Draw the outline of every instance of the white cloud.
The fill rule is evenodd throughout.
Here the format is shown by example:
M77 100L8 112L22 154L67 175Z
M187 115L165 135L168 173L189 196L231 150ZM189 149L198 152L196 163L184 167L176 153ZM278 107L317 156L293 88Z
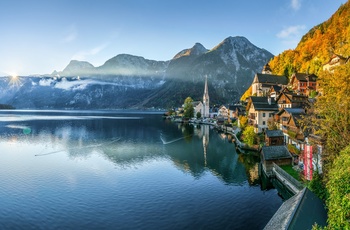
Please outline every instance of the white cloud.
M291 26L286 28L282 30L276 35L278 38L285 39L295 38L296 36L300 36L302 31L306 29L306 26L304 25L297 25L295 26Z
M63 40L64 43L68 43L74 41L77 37L77 33L70 33L72 34L68 34Z
M291 5L292 9L297 10L299 10L301 6L301 0L291 0Z
M87 56L92 56L97 54L103 50L109 45L108 43L104 43L89 50L81 51L80 51L73 55L72 59L75 60L85 60Z
M71 25L68 30L67 29L66 35L63 39L63 41L62 39L63 43L68 43L73 41L76 40L76 39L78 35L78 33L76 29L75 25Z

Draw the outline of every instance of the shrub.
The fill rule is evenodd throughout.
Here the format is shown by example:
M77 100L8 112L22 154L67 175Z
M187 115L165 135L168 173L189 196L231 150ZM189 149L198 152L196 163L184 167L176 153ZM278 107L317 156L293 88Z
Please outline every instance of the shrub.
M335 159L329 172L329 179L326 186L329 196L327 200L328 214L328 223L330 229L350 229L350 145L341 151L339 156Z

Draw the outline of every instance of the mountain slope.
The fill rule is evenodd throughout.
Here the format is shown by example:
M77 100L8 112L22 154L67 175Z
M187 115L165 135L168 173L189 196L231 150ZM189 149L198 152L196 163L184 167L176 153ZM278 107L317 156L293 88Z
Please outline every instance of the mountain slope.
M239 100L240 96L250 85L256 72L260 72L264 64L266 64L273 56L270 52L259 48L250 43L249 40L243 37L228 37L218 45L209 51L197 56L187 56L171 60L167 72L167 76L185 81L194 82L204 82L204 76L208 76L208 83L214 87L210 94L217 94L219 97L224 99L223 101L232 103Z
M283 74L289 77L293 71L314 73L317 75L320 70L322 70L322 65L328 62L333 53L339 54L345 57L350 56L350 0L344 4L326 21L314 27L304 35L294 50L287 50L275 57L269 64L275 74Z
M205 76L207 76L211 105L233 103L239 100L240 96L249 86L256 72L260 72L263 66L274 56L270 53L251 44L245 37L228 37L210 51L198 42L191 48L182 50L169 61L161 61L149 60L142 57L125 54L120 54L108 60L101 66L95 67L87 62L72 60L64 70L46 76L21 78L21 84L15 87L7 87L9 83L4 78L0 83L0 103L7 103L19 108L91 109L124 108L167 108L181 105L186 97L190 96L195 100L202 100Z

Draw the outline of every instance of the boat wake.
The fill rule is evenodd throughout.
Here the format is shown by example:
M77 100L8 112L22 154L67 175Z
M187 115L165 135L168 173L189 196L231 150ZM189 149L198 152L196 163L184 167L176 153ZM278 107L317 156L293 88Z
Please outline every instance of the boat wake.
M162 135L161 133L160 138L161 140L164 145L173 143L186 138L192 136L192 135L187 136L179 138L174 139L170 141L166 141Z
M98 147L111 144L120 140L122 138L119 138L115 139L111 141L98 144L90 145L79 147L70 148L54 151L46 153L38 154L34 155L37 156L43 156L50 155L56 153L65 151L81 149L90 148Z

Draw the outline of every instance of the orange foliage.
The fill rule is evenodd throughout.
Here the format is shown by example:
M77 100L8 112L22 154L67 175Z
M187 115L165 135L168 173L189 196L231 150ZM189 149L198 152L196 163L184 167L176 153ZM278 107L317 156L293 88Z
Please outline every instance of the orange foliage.
M306 34L302 38L297 47L293 50L287 50L272 59L269 64L274 74L283 75L289 77L293 71L302 72L314 73L318 76L319 71L322 70L322 65L328 62L333 53L339 54L345 57L350 56L350 1L348 1L339 8L332 16L332 17L323 23L314 27Z

